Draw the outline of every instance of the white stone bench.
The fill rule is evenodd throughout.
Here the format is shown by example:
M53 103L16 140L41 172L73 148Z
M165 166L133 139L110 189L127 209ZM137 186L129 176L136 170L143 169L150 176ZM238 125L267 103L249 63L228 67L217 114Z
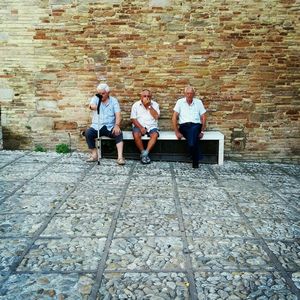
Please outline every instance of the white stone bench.
M208 140L218 141L218 165L223 165L224 161L224 136L221 132L217 131L205 131L202 139L203 141ZM177 140L177 138L174 132L175 131L160 131L159 134L159 140ZM133 138L132 131L123 131L123 139L126 140L133 140ZM100 140L100 144L101 144L101 140L110 139L107 137L102 136ZM149 137L145 136L141 138L145 140L149 139Z

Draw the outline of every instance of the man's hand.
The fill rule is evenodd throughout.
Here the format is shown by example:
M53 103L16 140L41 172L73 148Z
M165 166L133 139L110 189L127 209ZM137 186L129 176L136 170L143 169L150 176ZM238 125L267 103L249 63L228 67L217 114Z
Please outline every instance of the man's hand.
M151 104L151 99L150 98L146 98L144 101L144 105L146 108L150 108L149 107Z
M199 134L199 139L202 139L204 135L204 132L202 130Z
M143 127L141 127L140 130L142 135L145 135L147 133L147 129Z
M181 140L183 136L178 129L177 131L176 129L175 134L178 140Z
M112 132L114 135L119 135L121 131L119 126L116 124L113 129Z

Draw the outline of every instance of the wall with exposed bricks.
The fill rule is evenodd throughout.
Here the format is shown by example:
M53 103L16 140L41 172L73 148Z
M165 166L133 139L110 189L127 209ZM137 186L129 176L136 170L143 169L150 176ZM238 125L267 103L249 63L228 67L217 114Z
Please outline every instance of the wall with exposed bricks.
M300 161L299 129L300 81L300 2L295 0L249 0L245 1L231 0L200 0L196 1L162 0L131 1L111 0L39 0L7 0L0 3L0 52L1 58L0 91L1 119L5 149L32 149L38 144L53 150L58 143L68 143L70 133L73 149L86 150L85 142L80 136L80 130L88 126L91 120L87 105L99 82L108 82L112 89L112 94L119 99L122 111L124 129L130 129L129 117L131 106L138 98L142 87L151 89L161 108L160 125L162 129L171 129L171 115L176 99L181 98L185 85L192 84L208 110L208 129L222 131L225 135L225 156L243 159L264 159L276 161Z

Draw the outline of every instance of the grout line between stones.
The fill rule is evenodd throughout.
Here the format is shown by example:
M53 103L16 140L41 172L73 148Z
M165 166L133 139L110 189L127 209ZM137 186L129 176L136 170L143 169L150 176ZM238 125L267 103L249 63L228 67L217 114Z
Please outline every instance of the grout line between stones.
M176 212L178 217L179 226L183 243L183 254L185 258L187 274L187 276L189 283L189 291L191 299L192 300L197 300L198 298L194 274L193 271L191 258L189 253L190 253L188 246L187 236L186 235L183 217L183 215L180 202L176 180L176 175L175 175L173 163L170 163L171 175L172 175L173 191L174 199Z
M45 229L46 228L53 217L63 204L68 198L76 189L76 184L64 197L64 198L60 203L58 206L56 206L46 218L42 225L37 229L33 236L29 238L29 242L25 250L19 255L17 260L13 262L11 266L9 267L9 271L8 273L3 279L1 283L3 284L12 274L16 272L16 270L24 258L29 252L35 242L40 236L40 235ZM34 176L26 181L24 184L28 182L39 175L44 171L46 170L49 165L53 163L53 161L51 161ZM85 177L88 172L93 167L91 166L90 168L86 170L80 180ZM62 158L61 156L54 160L56 161ZM23 185L19 187L20 189Z
M249 228L256 238L259 239L260 243L264 250L267 254L277 270L285 280L293 293L295 293L300 300L300 291L296 286L291 277L289 273L281 264L277 257L269 248L265 240L256 230L251 224L248 217L246 216L240 208L238 204L237 205L237 209L242 218L244 219L245 223ZM258 178L257 178L256 174L249 170L242 164L239 163L242 167L244 169L250 173L258 180L260 179ZM273 190L263 183L261 184L273 193ZM226 190L227 195L230 197L229 192L228 194Z
M90 300L96 300L97 298L98 291L101 286L101 284L105 268L106 260L107 260L110 248L114 235L118 218L122 206L125 198L126 192L130 183L133 172L136 165L136 163L135 163L131 165L131 168L126 182L123 186L122 192L120 198L120 202L118 206L115 211L114 215L111 222L110 228L108 232L106 242L103 251L101 259L98 265L98 266L95 279L94 284L92 287L89 297Z
M24 154L17 157L13 160L7 163L0 167L0 169L1 169L11 164L11 163L15 163L16 162L21 158L27 155L28 155L28 153L24 153Z
M48 168L50 164L52 164L61 159L63 157L58 157L51 161L49 162L33 176L28 179L24 180L22 184L16 188L10 193L5 196L0 202L0 204L6 201L6 199L13 195L14 194L26 184L33 179L38 176L42 172ZM22 157L23 157L29 154L27 153L28 154L19 157L10 163L15 162Z

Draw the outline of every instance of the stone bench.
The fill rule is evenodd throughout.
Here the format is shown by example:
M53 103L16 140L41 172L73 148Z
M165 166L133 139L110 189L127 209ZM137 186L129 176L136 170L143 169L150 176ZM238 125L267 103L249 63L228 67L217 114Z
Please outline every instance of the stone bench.
M217 131L205 131L204 134L203 138L201 139L202 141L209 140L218 141L218 165L223 165L224 159L224 136L221 132ZM177 140L177 138L174 132L175 131L160 131L159 134L160 134L158 139L161 140ZM133 138L132 131L123 131L123 139L126 140L133 140ZM101 140L110 139L107 137L102 136L100 139L100 150L101 148ZM149 139L149 137L143 135L142 139L145 140Z

